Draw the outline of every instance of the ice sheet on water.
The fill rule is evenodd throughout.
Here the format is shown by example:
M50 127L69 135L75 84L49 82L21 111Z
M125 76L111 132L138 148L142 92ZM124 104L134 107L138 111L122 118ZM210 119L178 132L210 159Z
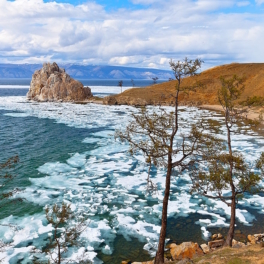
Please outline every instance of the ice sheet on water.
M13 117L27 117L30 115L26 113L6 113L3 115Z
M64 163L57 162L53 163L49 162L50 163L45 163L45 164L38 168L38 171L44 174L52 175L55 174L65 173L72 172L74 169L70 166Z
M156 241L158 239L158 235L160 230L160 227L155 225L144 222L140 220L136 220L130 216L126 216L122 214L118 214L116 215L117 219L116 228L118 228L118 233L123 235L127 240L128 240L132 239L129 237L134 237L138 238L140 242L145 242L148 240L147 239Z
M87 138L86 138L81 142L86 143L90 143L91 144L99 142L101 139L102 138L98 138L91 137Z
M85 154L81 154L78 153L74 154L71 158L70 157L67 161L68 164L73 167L81 167L85 165L86 161L86 156Z
M93 148L84 153L75 153L66 162L48 162L39 167L40 178L30 178L31 185L26 188L24 192L19 195L34 203L44 206L56 202L64 202L73 204L74 211L88 215L90 223L82 235L85 242L85 248L88 249L89 257L96 263L101 263L96 257L96 251L100 251L110 255L114 249L113 245L117 234L123 235L128 240L135 237L147 244L143 247L152 253L157 244L162 205L163 192L165 183L164 178L166 174L164 169L158 169L151 172L151 179L159 188L152 196L148 196L146 190L147 167L144 163L145 159L141 154L133 158L127 154L128 145L115 140L110 134L114 134L115 128L124 128L129 119L129 114L137 109L126 106L78 105L67 103L29 103L22 97L9 97L4 100L0 99L0 109L22 112L26 115L41 118L48 118L72 127L92 128L94 132L90 133L82 142L89 144L94 144ZM211 219L201 219L196 223L201 226L201 235L205 238L209 235L207 227L228 226L226 219L230 216L230 210L222 203L209 199L192 196L188 193L190 185L190 180L186 172L180 177L176 177L172 179L171 201L169 203L169 216L187 216L191 213L197 213ZM247 160L254 162L252 158L257 157L264 146L263 139L254 135L235 137L232 144L239 150L247 150ZM239 203L243 208L237 209L237 218L244 224L251 224L254 217L247 212L247 207L253 207L263 214L264 198L256 195L244 199ZM192 123L201 118L201 114L206 118L212 118L222 123L222 117L216 115L212 116L210 111L204 110L199 112L196 108L181 107L181 120L187 125L186 120ZM25 240L34 239L34 243L41 243L41 236L48 236L49 226L38 222L24 230ZM17 242L24 243L10 231L4 234L7 239L13 239ZM189 128L187 126L181 129L181 133L187 133ZM223 125L221 138L225 138L225 130ZM28 253L29 247L20 247ZM163 107L169 111L171 107ZM71 254L74 258L76 252ZM157 108L148 107L153 110Z
M103 130L105 131L101 131L90 134L94 137L99 137L108 138L112 136L113 136L115 131L113 130Z

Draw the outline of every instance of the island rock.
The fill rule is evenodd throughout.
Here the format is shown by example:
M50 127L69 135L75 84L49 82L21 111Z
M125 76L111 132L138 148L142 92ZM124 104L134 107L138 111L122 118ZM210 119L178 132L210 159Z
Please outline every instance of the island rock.
M44 63L42 69L38 70L33 74L29 90L27 94L28 99L42 102L53 101L76 102L81 102L85 101L93 96L89 87L83 87L82 83L78 81L73 79L66 73L64 69L60 68L55 62L51 63Z

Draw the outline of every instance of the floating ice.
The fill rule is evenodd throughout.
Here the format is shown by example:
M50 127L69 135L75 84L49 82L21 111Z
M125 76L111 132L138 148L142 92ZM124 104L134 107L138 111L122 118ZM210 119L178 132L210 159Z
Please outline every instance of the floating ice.
M211 235L212 234L208 231L206 229L203 225L201 228L203 238L207 240Z
M38 168L39 172L40 172L44 174L53 175L51 174L67 173L73 171L73 168L70 166L69 165L58 162L54 163L47 163Z
M85 165L86 161L86 156L85 154L81 154L77 153L75 154L69 159L67 161L68 164L73 167L81 167Z
M86 138L81 142L86 143L90 143L91 144L99 142L101 139L100 138L96 138L90 137L91 138Z
M3 115L6 115L4 116L17 117L27 117L30 115L26 113L7 113Z
M133 237L145 243L144 249L153 254L157 245L159 231L166 171L161 168L151 170L151 179L159 189L150 196L146 189L146 183L148 168L144 163L145 158L140 154L133 158L127 153L128 145L114 139L113 135L116 128L124 128L129 120L129 114L137 109L127 106L108 106L92 104L86 105L80 105L68 103L47 103L27 102L24 96L0 98L0 109L11 111L11 116L28 116L51 119L58 123L77 128L86 128L88 132L85 139L81 139L80 143L91 144L85 153L74 153L66 160L58 162L51 161L44 164L38 168L40 178L29 178L31 185L26 187L24 191L16 196L25 198L30 202L43 206L64 201L72 204L74 212L87 215L89 224L80 237L84 242L84 248L71 252L71 257L76 259L78 254L83 253L85 247L87 257L95 263L102 263L97 257L97 252L101 251L105 254L112 254L114 250L114 242L118 234L129 240ZM186 172L179 177L172 177L168 215L174 217L182 216L186 217L193 212L211 219L201 219L195 223L200 225L202 238L207 239L210 235L208 228L213 227L228 226L227 220L230 216L230 208L220 201L190 195L189 190L191 182ZM37 246L43 245L43 239L48 237L52 228L46 223L44 213L40 215L28 217L2 219L1 223L13 222L22 228L16 233L11 229L6 230L0 229L0 235L8 241L12 241L18 248L10 248L8 259L28 254L32 243ZM234 137L232 144L237 150L247 151L246 159L252 163L264 148L264 140L259 136L253 135ZM188 132L188 122L193 123L201 118L218 120L222 125L222 135L218 136L225 139L225 130L222 117L207 110L200 111L196 108L181 107L180 121L185 123L186 127L180 129L183 134ZM248 207L257 209L259 213L264 213L264 197L256 195L242 199L237 210L237 218L243 225L250 225L255 217L247 211ZM169 111L173 108L163 107ZM153 110L158 108L148 107Z

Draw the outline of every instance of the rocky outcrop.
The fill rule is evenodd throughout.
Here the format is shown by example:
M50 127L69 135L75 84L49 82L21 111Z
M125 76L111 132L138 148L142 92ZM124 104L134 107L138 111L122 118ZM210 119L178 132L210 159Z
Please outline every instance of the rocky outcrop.
M89 87L83 87L83 84L80 82L71 78L67 73L54 62L53 64L48 63L44 63L42 69L38 70L33 74L29 90L27 94L27 98L31 100L39 101L44 102L49 101L53 101L78 102L87 100L93 96Z

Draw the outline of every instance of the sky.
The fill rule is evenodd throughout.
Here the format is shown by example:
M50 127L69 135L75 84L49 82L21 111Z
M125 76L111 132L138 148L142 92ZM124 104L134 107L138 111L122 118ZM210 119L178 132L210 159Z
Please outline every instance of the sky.
M45 62L70 63L97 65L113 65L165 69L169 69L169 59L180 60L186 57L192 59L199 58L204 61L204 68L235 62L264 62L264 0L147 0L43 0L0 0L0 63L41 63Z

